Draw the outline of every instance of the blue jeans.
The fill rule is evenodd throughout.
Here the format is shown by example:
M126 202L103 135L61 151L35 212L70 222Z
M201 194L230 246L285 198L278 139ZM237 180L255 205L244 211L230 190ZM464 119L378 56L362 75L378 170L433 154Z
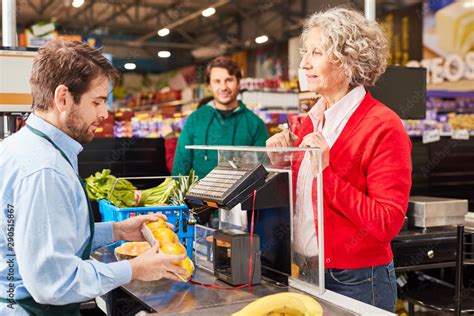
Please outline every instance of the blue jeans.
M397 291L396 278L393 261L386 265L357 269L326 269L325 276L325 285L326 289L330 290L391 312L395 312L395 307L397 296Z

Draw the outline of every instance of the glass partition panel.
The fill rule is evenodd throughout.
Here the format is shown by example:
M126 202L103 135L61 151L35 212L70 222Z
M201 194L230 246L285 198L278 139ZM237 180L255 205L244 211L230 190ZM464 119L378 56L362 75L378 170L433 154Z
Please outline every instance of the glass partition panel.
M202 225L196 224L195 228L194 249L194 261L196 265L206 270L211 271L213 270L213 259L212 246L214 229L207 227Z
M249 211L255 210L255 232L260 238L262 275L268 265L270 270L287 271L290 285L304 291L309 288L316 289L321 295L324 291L324 236L321 156L320 148L300 148L296 147L276 148L241 146L207 146L195 145L186 147L186 149L198 151L210 151L214 150L218 152L218 165L221 169L222 182L231 181L234 174L238 174L242 170L252 170L262 165L268 173L265 184L255 193L253 203L251 198L243 199L236 209ZM291 240L281 240L287 236ZM285 244L291 249L286 251ZM270 185L272 181L278 185Z

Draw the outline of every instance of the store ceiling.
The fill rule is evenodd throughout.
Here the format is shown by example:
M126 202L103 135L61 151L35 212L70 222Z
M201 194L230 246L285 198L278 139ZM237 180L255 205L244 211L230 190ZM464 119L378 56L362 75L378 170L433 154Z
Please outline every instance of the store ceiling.
M17 21L19 30L41 21L48 22L55 21L63 34L78 34L97 37L101 39L106 51L120 59L158 59L156 54L160 50L168 50L183 63L188 64L197 60L206 60L217 54L222 54L256 46L255 37L265 34L269 36L270 42L281 41L299 34L302 20L311 13L317 10L340 4L351 4L361 8L361 0L348 1L336 0L315 1L301 0L241 0L237 1L227 0L87 0L78 9L72 6L72 0L17 0ZM200 11L209 7L216 7L216 13L208 18L202 16ZM156 31L166 26L172 30L167 37L159 37ZM165 68L172 68L178 66L175 62L167 61Z
M263 1L247 0L240 1L218 0L213 1L201 0L88 0L79 8L71 6L72 0L17 0L17 21L20 29L41 21L56 21L63 33L71 33L100 36L108 46L144 46L155 49L159 48L192 50L203 47L225 46L229 48L251 44L253 38L264 31L275 40L279 40L286 36L287 31L297 30L299 23L307 13L307 1L267 0ZM213 6L217 12L213 16L206 18L201 15L201 10ZM163 27L171 28L171 33L167 37L159 38L156 32Z

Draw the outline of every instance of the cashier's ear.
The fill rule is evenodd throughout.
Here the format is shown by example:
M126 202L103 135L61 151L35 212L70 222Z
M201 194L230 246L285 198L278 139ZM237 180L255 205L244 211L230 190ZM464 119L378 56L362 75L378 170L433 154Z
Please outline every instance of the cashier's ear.
M64 85L60 85L55 89L54 98L54 107L61 113L65 111L66 109L66 105L68 98L69 94L68 87Z

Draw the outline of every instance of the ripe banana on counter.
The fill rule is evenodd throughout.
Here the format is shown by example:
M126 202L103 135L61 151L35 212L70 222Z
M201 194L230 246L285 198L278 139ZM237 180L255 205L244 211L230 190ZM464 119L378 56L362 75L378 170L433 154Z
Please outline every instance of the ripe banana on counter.
M266 296L258 299L232 315L233 316L286 316L319 316L324 314L322 308L318 302L310 296L298 293L290 292L280 293Z
M266 315L271 316L304 316L305 314L297 310L292 308L285 307L283 308L282 308L274 310Z

